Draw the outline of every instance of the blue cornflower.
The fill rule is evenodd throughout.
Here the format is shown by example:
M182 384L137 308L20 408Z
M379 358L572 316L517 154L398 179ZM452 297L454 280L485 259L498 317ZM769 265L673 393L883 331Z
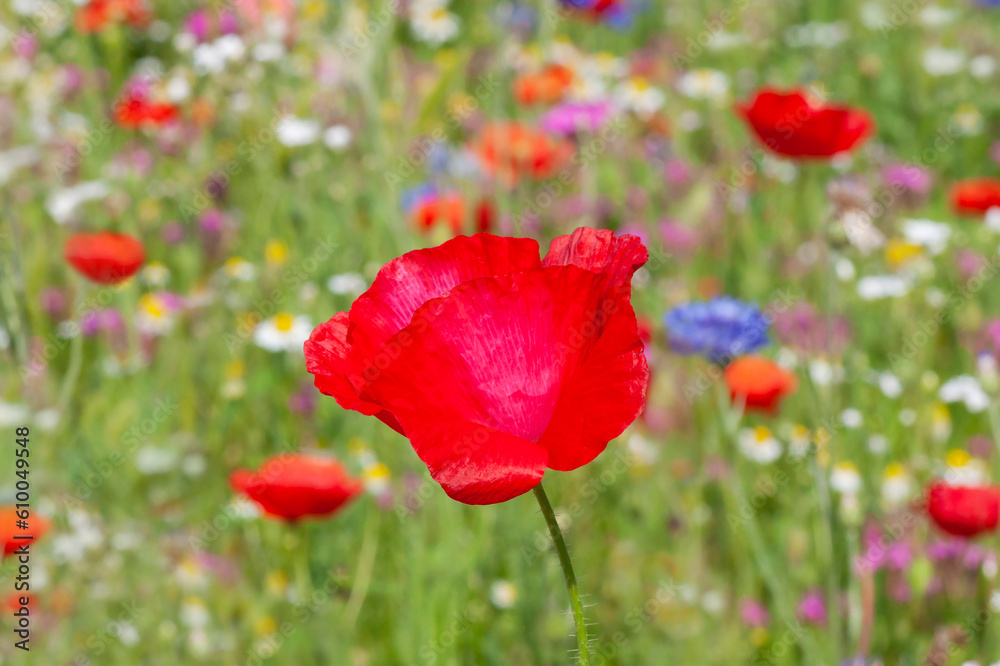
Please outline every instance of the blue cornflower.
M676 307L666 313L664 320L671 348L684 355L701 354L716 363L738 356L750 353L768 344L769 340L767 334L768 322L757 306L731 297L720 297L704 302L695 302Z

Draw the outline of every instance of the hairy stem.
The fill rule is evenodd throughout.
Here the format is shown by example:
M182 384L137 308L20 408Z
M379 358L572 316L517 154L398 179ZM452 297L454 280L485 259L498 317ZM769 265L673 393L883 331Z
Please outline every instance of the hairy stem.
M537 484L533 491L544 516L560 560L570 597L577 635L579 664L586 666L590 665L587 630L578 586L567 547L553 509L541 484Z

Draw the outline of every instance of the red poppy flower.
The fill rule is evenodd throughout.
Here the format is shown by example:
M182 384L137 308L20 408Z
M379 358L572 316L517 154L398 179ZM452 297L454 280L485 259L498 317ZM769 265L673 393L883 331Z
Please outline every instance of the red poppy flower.
M27 606L30 611L34 611L36 606L34 595L26 592L14 592L5 596L3 602L3 606L10 611L16 612L22 608L21 601L22 598L27 598Z
M737 110L760 140L775 153L788 157L799 158L827 158L859 147L873 132L875 123L866 111L845 106L825 104L809 97L805 91L797 90L786 92L766 88L758 91L751 100L737 105Z
M479 201L474 211L474 223L476 232L488 232L494 229L496 221L496 211L492 202L488 199L484 198Z
M649 375L630 300L632 275L649 257L639 238L585 228L554 240L544 261L539 259L537 243L533 239L499 237L488 234L457 237L438 247L410 252L384 266L369 289L351 307L315 329L305 348L307 366L321 392L336 398L340 406L377 417L404 434L450 497L470 505L503 502L530 490L540 482L546 469L573 470L591 461L642 412Z
M456 234L462 232L465 216L465 204L462 198L458 193L450 192L442 192L423 197L415 204L410 212L410 216L413 225L419 232L427 232L433 229L438 223L444 223Z
M724 374L733 402L742 400L747 410L756 410L773 413L783 398L794 392L797 387L796 376L783 369L773 361L759 356L745 356L735 359L726 369Z
M1000 518L1000 487L954 486L939 481L930 486L927 497L927 510L934 523L943 531L954 536L971 537L995 529Z
M526 106L538 104L548 105L556 103L563 99L573 83L574 77L573 71L562 65L554 64L546 67L540 72L521 75L514 81L513 88L514 94L519 103Z
M952 207L957 213L982 214L994 207L1000 207L1000 180L989 178L982 178L963 181L954 184L950 190L949 194Z
M142 0L91 0L86 5L77 9L74 20L77 30L84 34L99 32L109 25L123 23L139 28L145 27L152 20L152 14Z
M306 516L325 516L334 513L363 491L363 483L350 477L340 463L333 459L305 454L283 454L268 458L257 472L241 469L231 473L230 484L233 489L247 496L259 505L267 514L293 523Z
M130 95L115 105L114 112L115 120L122 128L135 129L147 126L161 126L174 121L178 116L178 108L172 104L150 102L142 96Z
M49 521L33 512L31 512L26 520L27 529L21 529L17 524L22 520L18 516L16 507L11 506L0 507L0 537L3 541L4 547L4 557L14 554L20 546L32 543L43 536L48 530L50 526ZM26 537L31 537L26 539L16 537Z
M145 256L144 249L139 240L127 235L108 232L95 233L97 234L79 233L69 238L65 244L64 253L67 260L76 270L92 281L103 284L117 284L127 279L136 273L143 263Z
M472 147L488 172L495 174L506 182L512 184L522 177L537 179L547 178L568 164L574 152L573 145L569 141L551 136L545 133L515 122L501 122L487 125L481 132Z

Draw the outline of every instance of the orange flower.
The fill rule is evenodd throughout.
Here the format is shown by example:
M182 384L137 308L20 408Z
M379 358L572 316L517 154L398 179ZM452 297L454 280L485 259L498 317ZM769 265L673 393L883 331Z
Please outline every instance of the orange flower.
M9 556L15 553L19 547L31 543L45 534L51 525L48 521L32 511L28 518L24 521L27 525L27 529L23 528L18 524L23 520L19 517L17 508L13 506L0 507L0 537L3 541L4 547L4 557Z
M514 94L519 103L526 106L537 104L549 105L560 102L574 81L574 74L570 69L562 65L553 64L547 66L540 72L521 75L515 81L513 87Z
M124 23L137 28L143 28L150 22L152 17L151 13L142 0L90 0L89 3L77 9L74 20L77 30L84 34L89 34L99 32L109 25Z
M726 369L724 374L733 402L743 401L747 410L757 410L773 414L784 397L794 392L797 387L796 377L783 369L771 360L757 356L744 356L733 361Z
M498 176L509 184L515 184L520 177L528 177L538 180L548 178L569 163L575 149L569 141L558 139L530 127L512 121L492 123L483 128L472 146L472 150L479 158L487 171Z

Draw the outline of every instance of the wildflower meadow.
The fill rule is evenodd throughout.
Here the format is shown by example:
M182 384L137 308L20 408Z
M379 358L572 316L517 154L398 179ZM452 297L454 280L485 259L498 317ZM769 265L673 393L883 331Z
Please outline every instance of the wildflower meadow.
M482 0L10 0L0 5L0 333L0 666L295 666L624 665L998 666L1000 655L1000 4L991 0Z

